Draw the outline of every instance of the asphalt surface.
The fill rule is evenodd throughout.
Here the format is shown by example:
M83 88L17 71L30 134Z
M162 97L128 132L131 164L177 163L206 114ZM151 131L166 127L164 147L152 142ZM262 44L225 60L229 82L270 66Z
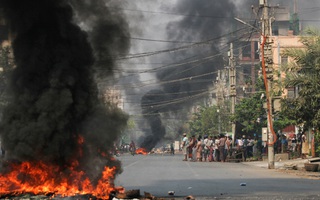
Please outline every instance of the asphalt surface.
M233 163L203 162L198 162L182 161L182 155L177 155L173 156L169 155L123 155L117 158L122 161L123 171L116 179L115 184L119 186L123 186L127 190L139 189L142 196L146 191L157 197L166 198L184 199L190 195L196 199L320 199L320 180L303 177L292 173L284 173L285 171L277 169L267 169L267 162ZM173 197L167 194L171 191L175 191Z

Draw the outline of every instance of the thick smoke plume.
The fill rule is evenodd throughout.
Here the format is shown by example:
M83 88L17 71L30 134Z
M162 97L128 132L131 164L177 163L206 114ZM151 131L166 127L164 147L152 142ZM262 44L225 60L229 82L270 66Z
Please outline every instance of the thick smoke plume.
M224 68L222 56L212 56L220 53L219 45L221 41L218 39L214 39L229 31L225 26L227 22L231 23L236 12L236 8L232 0L220 1L212 1L208 0L202 1L196 1L188 0L186 1L179 1L176 6L177 9L170 12L185 14L183 18L177 22L170 23L167 27L168 40L173 41L201 41L212 40L207 45L199 47L195 46L184 51L180 51L161 58L167 63L187 63L176 67L170 67L159 70L156 74L157 79L162 82L167 83L161 85L161 89L157 91L153 91L153 95L158 97L162 94L162 102L157 98L149 99L150 93L146 93L142 100L141 106L144 113L154 113L154 107L158 107L157 115L145 115L145 119L149 122L151 129L151 133L147 132L148 137L146 139L150 138L150 134L154 139L161 140L166 133L162 131L160 136L158 131L152 130L159 130L159 124L161 124L161 113L165 113L170 112L175 114L175 118L186 119L188 110L199 98L188 98L197 96L203 98L204 96L198 95L208 89L215 79L217 70ZM211 56L213 58L207 60L204 58ZM198 15L203 16L213 16L211 17L197 17ZM174 48L174 44L167 47ZM153 104L154 106L148 106L148 104ZM145 145L147 142L143 142ZM155 145L157 142L153 142Z
M164 99L166 99L161 96L158 95L160 94L164 94L160 91L156 90L152 90L147 93L147 94L143 96L142 101L142 107L145 118L150 125L151 131L150 133L146 135L145 140L144 138L143 142L139 145L149 151L151 151L153 147L155 147L160 140L164 137L166 132L161 120L161 110L162 106L159 106Z
M122 57L128 53L129 48L130 44L129 39L130 36L128 23L122 15L119 2L113 2L110 0L99 0L95 1L81 0L70 0L71 4L75 9L76 16L76 20L86 31L89 35L90 41L94 50L94 55L96 60L95 67L97 71L98 69L99 78L103 78L106 74L112 71L115 65L115 58ZM112 8L110 9L106 7L106 3Z
M98 178L104 166L118 165L119 163L110 159L109 152L122 129L126 124L127 116L113 107L102 104L98 97L98 92L94 76L94 66L99 66L110 72L114 67L112 57L116 54L125 53L130 45L126 38L121 40L117 36L128 35L127 28L122 17L115 14L111 15L104 2L100 0L90 2L86 1L44 0L23 1L19 0L2 0L1 4L14 36L13 45L14 55L16 66L10 81L11 100L4 112L1 124L1 139L7 154L7 160L24 161L34 162L39 161L63 167L70 166L76 159L79 164L79 170L84 170L93 178ZM89 15L96 11L95 22L86 34L74 21L74 8L78 9L78 20L87 13ZM84 10L85 6L88 6L88 10Z

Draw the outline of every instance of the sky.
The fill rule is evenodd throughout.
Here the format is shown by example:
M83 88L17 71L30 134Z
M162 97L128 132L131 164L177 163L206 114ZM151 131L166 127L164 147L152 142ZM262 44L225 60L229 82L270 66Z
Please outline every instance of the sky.
M143 0L127 1L123 5L124 12L129 20L129 25L131 29L131 46L130 53L132 54L157 51L189 44L187 43L174 43L169 41L195 42L204 40L210 37L209 33L216 31L208 27L202 26L196 27L192 22L199 17L186 17L191 13L191 15L204 15L198 11L192 12L192 7L188 7L188 4L200 5L203 2L193 3L197 1L188 0L184 1L180 0L163 1L159 0L149 1ZM156 68L169 62L167 54L161 54L161 55L141 57L134 59L121 60L119 63L124 70L131 69L140 71L145 69ZM306 26L316 26L320 15L320 0L297 0L297 7L299 16ZM248 0L245 5L243 0L236 0L234 9L239 8L240 5L248 10L244 12L234 12L238 15L243 15L243 13L253 19L254 15L251 11L251 5L259 1L252 0ZM138 73L137 76L128 76L131 77L136 77L136 81L147 81L147 83L156 82L155 73ZM269 0L269 5L286 5L293 2L293 0ZM138 92L144 92L159 86L157 84L147 85L149 86L133 88ZM185 20L183 34L179 34L180 30L176 29L183 20ZM205 33L200 37L196 35L197 31ZM209 13L205 15L215 16L215 13ZM224 33L227 32L229 27L225 27ZM198 21L204 21L208 19L206 18ZM171 32L168 30L171 25ZM187 23L189 23L189 28Z

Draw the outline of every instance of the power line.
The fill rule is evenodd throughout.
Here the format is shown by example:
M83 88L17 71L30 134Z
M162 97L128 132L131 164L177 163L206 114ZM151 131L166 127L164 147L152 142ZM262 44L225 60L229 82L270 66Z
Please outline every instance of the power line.
M185 14L173 13L158 11L154 11L140 10L136 9L122 8L109 7L109 8L114 9L126 11L135 12L148 13L153 14L170 15L175 16L192 17L204 18L217 19L221 20L222 19L233 19L233 17L225 17L217 16L201 15L193 15Z
M122 60L126 59L139 58L148 56L152 56L158 54L165 53L169 53L183 50L191 48L196 47L207 45L212 45L214 41L220 39L229 35L231 35L243 30L245 30L245 28L241 28L243 29L239 29L233 32L218 36L214 38L203 41L197 42L190 45L187 45L175 48L161 50L150 52L146 52L134 54L130 54L127 56L115 58L117 60Z
M170 67L176 67L185 65L189 64L193 64L197 63L202 64L208 61L209 60L211 60L216 57L223 55L224 52L223 52L210 56L206 57L195 60L185 62L181 63L177 63L169 64L155 68L151 69L143 70L144 71L133 72L121 71L124 72L131 73L128 75L122 76L125 77L130 76L130 74L136 74L149 73L158 71L158 70ZM244 45L237 48L238 49L251 45L249 44L245 45ZM228 47L227 46L226 44L224 48ZM183 60L190 59L188 58L187 58ZM236 39L239 40L240 38ZM235 39L233 42L236 41ZM117 69L120 71L122 70ZM194 57L196 56L191 56Z

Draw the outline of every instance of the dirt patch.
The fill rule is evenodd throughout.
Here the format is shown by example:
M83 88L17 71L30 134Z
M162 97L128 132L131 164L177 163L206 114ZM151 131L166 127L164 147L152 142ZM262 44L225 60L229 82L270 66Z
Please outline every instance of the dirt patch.
M280 171L278 172L289 174L298 176L298 177L311 179L320 180L320 172L311 172L307 171L304 169L293 170L287 169L277 169L277 171Z

